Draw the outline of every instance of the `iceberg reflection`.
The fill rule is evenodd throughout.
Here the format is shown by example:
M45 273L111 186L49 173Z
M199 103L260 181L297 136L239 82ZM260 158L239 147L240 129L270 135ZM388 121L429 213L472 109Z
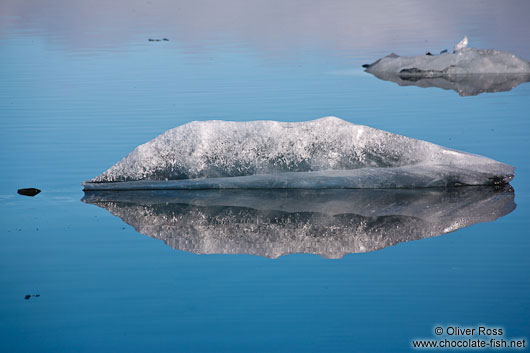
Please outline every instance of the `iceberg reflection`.
M250 254L274 258L291 253L310 253L329 258L340 258L347 254L378 250L403 242L441 235L476 223L493 221L515 210L514 192L510 185L499 187L488 186L430 189L398 189L300 190L177 190L155 191L86 191L82 201L104 208L143 234L162 240L172 248L199 254Z
M370 72L379 79L394 82L401 86L416 86L424 88L435 87L441 88L447 90L454 90L461 96L474 96L483 93L505 92L510 90L525 82L530 82L530 74L480 74L458 75L443 75L432 77L426 77L404 74L387 72L381 73Z

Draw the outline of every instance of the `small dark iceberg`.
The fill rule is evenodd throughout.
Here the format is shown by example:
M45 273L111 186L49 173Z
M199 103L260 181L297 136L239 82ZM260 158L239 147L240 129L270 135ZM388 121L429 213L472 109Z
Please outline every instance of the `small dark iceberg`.
M515 209L514 192L510 185L449 188L422 189L284 190L200 190L86 191L82 201L105 209L133 227L138 232L163 241L172 248L197 254L247 254L276 258L286 254L301 253L317 254L327 258L342 258L345 254L375 251L404 242L442 235L476 223L489 222L508 214Z
M499 92L508 91L521 84L530 81L530 63L517 57L510 53L494 50L487 50L471 48L464 48L467 43L466 37L463 47L459 49L460 42L455 48L455 52L451 53L444 51L439 55L424 55L412 57L399 56L393 53L370 64L363 65L367 72L383 80L395 82L401 86L436 87L457 92L462 96L472 96L487 92Z

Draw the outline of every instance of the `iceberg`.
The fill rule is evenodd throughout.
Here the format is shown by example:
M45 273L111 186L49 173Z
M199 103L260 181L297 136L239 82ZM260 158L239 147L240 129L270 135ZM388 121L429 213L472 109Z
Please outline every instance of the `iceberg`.
M383 80L395 82L401 86L437 87L458 92L462 96L471 96L486 92L497 92L508 91L522 83L530 81L530 63L521 59L510 53L493 50L484 50L472 48L463 48L453 53L443 53L439 55L426 55L411 57L403 57L395 54L391 54L368 65L364 65L365 71Z
M477 223L493 221L515 210L514 192L510 185L456 188L418 189L282 190L184 190L86 191L82 201L105 209L133 227L137 232L163 241L172 248L197 254L248 254L274 258L288 254L301 253L316 254L328 258L340 258L347 254L374 251L404 242L442 235Z
M490 49L463 48L453 53L445 53L438 55L425 55L410 57L400 56L393 53L376 61L370 65L366 65L366 71L372 73L393 73L405 76L438 77L446 75L465 74L530 74L530 63L517 57L513 54L496 50Z
M83 183L85 190L209 189L238 188L303 188L316 189L339 188L398 188L443 187L465 185L498 185L508 183L514 177L514 168L486 157L463 152L369 127L355 124L333 117L328 117L306 122L293 122L262 121L240 122L216 121L192 122L172 129L144 144L139 146L123 159L97 177Z

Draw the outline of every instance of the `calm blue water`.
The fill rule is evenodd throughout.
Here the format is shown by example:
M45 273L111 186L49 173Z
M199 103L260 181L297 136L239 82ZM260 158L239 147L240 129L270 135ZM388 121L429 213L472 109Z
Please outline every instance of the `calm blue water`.
M19 3L13 0L0 4L0 162L2 167L0 190L0 350L7 352L298 352L409 352L411 338L432 336L435 325L475 326L483 324L505 328L505 338L530 337L530 138L530 82L506 92L461 97L455 92L435 88L401 87L364 73L360 65L392 52L413 55L450 48L467 33L472 47L496 47L530 61L528 1L448 3L402 2L398 4L267 2L252 5L234 0L225 3L207 2L196 5L166 1L99 3ZM250 255L197 255L172 249L159 240L144 236L105 210L79 201L83 196L81 182L99 174L136 147L171 128L196 119L304 121L328 115L485 156L516 166L514 182L516 210L494 222L477 224L443 236L405 243L374 252L347 255L337 261L310 254L287 255L274 260ZM17 188L34 187L44 190L34 198L18 196ZM171 41L149 42L148 38L165 38ZM25 294L41 294L25 301Z

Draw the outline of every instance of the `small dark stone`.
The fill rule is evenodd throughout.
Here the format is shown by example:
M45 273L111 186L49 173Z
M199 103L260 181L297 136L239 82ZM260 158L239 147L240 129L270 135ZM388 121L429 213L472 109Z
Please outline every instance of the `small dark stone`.
M155 41L155 39L153 39L149 38L148 41L153 42L151 41Z
M362 66L363 68L367 68L370 67L370 64L363 64Z
M33 295L36 297L40 297L40 294L35 294L37 295Z
M432 52L431 54L428 50L425 55L430 56L432 56Z
M31 297L32 296L28 294L26 295L25 295L24 299L27 300L29 300Z
M442 54L446 53L449 51L446 49L444 50L443 50L439 53Z
M34 188L21 188L23 189L18 189L18 194L26 196L30 196L32 197L40 193L41 191L41 190Z
M163 38L163 41L169 41L169 39L167 38Z

